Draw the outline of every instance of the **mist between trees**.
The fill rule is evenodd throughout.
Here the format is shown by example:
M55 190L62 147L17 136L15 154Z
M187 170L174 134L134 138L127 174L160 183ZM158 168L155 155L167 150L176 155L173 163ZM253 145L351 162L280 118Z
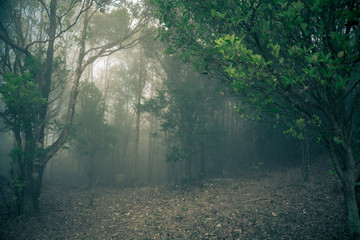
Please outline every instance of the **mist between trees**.
M49 163L45 175L45 182L72 185L80 185L92 187L109 186L120 187L170 183L181 184L200 180L205 177L236 176L242 171L251 169L275 167L281 165L301 164L301 154L300 143L283 135L283 129L274 129L272 125L253 122L242 118L235 110L236 99L223 97L219 92L219 85L193 70L193 68L172 57L164 55L150 58L142 47L138 46L133 49L122 53L119 58L105 61L98 71L100 75L87 82L80 83L80 89L70 142ZM322 152L314 148L315 155ZM118 63L122 59L126 59L126 62ZM158 55L165 49L159 49Z
M309 180L308 167L321 155L331 156L332 162L324 167L339 175L343 185L347 209L350 233L355 237L360 231L360 223L354 187L358 186L359 82L359 5L356 1L287 1L243 1L236 5L233 1L95 1L19 0L1 2L0 48L1 60L0 78L1 110L2 124L0 173L10 179L13 198L8 204L11 214L33 213L38 210L42 184L58 184L92 188L99 187L130 187L171 183L186 184L212 177L235 177L245 171L301 165L305 182ZM332 11L323 10L328 3Z

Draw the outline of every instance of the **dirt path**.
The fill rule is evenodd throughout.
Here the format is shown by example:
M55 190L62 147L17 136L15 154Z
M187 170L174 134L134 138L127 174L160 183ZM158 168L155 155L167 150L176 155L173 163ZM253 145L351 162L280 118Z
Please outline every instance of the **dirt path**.
M3 220L0 229L0 239L347 239L343 198L339 185L334 183L324 167L323 171L314 168L311 181L307 186L302 185L300 170L296 169L265 171L258 171L236 178L229 178L209 179L198 185L185 187L173 186L148 187L121 189L96 189L91 191L75 189L45 188L41 201L43 212L37 216Z

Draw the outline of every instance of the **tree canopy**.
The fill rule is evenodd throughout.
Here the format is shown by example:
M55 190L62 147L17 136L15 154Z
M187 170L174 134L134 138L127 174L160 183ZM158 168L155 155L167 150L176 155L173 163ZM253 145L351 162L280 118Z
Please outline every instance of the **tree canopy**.
M153 0L153 4L157 7L157 13L162 25L159 36L170 43L169 53L177 53L186 60L193 62L197 68L224 82L230 94L238 96L243 103L237 107L241 113L259 119L269 118L287 124L288 128L287 132L302 140L302 131L307 125L318 130L320 140L328 149L344 187L350 230L356 236L360 233L360 223L355 197L355 183L360 173L359 156L355 153L358 147L359 135L360 80L359 75L360 48L359 33L360 29L359 22L360 9L358 1L341 1L327 0L305 1L280 1L276 0L258 1L235 1L231 0L219 1L212 0L200 1L177 0L173 1L159 1ZM244 111L250 107L252 111Z
M80 79L86 68L90 66L98 59L112 54L121 50L135 46L144 35L141 31L149 19L145 12L135 4L131 4L131 9L126 7L126 0L115 10L110 7L112 1L96 1L92 0L82 1L73 0L69 1L59 1L55 0L37 1L20 0L16 1L7 1L1 4L0 29L0 95L4 108L0 112L8 131L12 131L16 146L14 150L12 167L14 175L12 180L18 179L21 183L19 203L21 205L19 213L32 213L38 210L42 178L45 167L49 160L58 152L68 139L74 114ZM70 75L73 79L67 105L62 103L67 96L63 97ZM101 35L101 39L93 35L94 31L98 31ZM114 26L106 29L101 23ZM67 112L64 118L59 117L60 113ZM55 130L53 122L58 122ZM52 141L47 141L49 135Z

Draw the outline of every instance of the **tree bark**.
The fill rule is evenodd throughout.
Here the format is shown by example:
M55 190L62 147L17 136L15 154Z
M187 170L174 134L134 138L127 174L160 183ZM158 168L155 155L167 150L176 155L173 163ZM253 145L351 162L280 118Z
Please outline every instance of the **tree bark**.
M154 140L152 136L153 131L156 126L154 128L155 123L154 122L155 120L154 116L151 116L150 123L149 137L148 139L149 143L148 148L148 182L151 183L153 179L152 178L153 165L154 155Z
M140 124L141 112L140 108L141 100L145 86L147 80L145 71L145 67L144 58L143 54L140 54L139 66L138 73L138 80L135 93L136 95L136 116L135 137L135 153L133 165L133 175L134 181L136 181L137 175L138 154L140 137Z
M89 160L90 160L90 162L88 168L88 188L91 189L94 187L95 179L95 153L92 153Z
M345 198L347 217L348 226L350 234L353 239L360 239L360 226L359 211L357 202L356 197L354 182L350 179L351 177L350 175L350 177L346 177L343 179L341 179L342 183L342 187Z
M305 130L303 131L304 139L305 140L301 141L302 155L302 169L303 179L304 183L307 183L309 180L309 169L310 159L309 144L309 140Z
M135 153L133 165L133 179L135 183L137 176L137 171L138 153L139 144L140 130L140 119L141 113L138 108L136 111L136 120L135 137ZM140 98L138 98L137 104L140 105Z
M22 178L24 185L22 191L22 198L19 199L21 207L21 213L26 214L33 214L39 210L39 200L41 192L43 173L44 173L45 165L48 160L44 158L43 152L45 145L45 131L47 112L48 107L45 103L38 115L40 123L37 129L30 126L25 127L24 167L24 173ZM56 20L57 0L51 0L50 5L50 23L48 33L49 38L45 62L44 63L44 72L39 78L39 84L43 98L47 99L49 98L53 67L54 43L57 25Z
M55 43L55 39L75 25L80 16L84 13L84 17L83 26L79 41L79 53L77 65L74 74L73 82L64 127L56 141L50 146L45 145L45 130L48 123L50 103L44 104L43 108L35 113L34 118L38 121L36 125L31 127L23 132L18 129L16 124L11 126L16 138L20 136L20 139L16 139L17 148L22 149L21 157L15 156L17 162L16 171L12 170L13 180L17 180L19 174L21 183L25 183L23 187L18 186L16 190L19 194L15 193L20 203L22 213L31 214L39 209L39 200L41 192L41 184L45 167L47 163L64 144L67 140L74 115L79 83L82 74L85 68L100 57L107 56L122 49L136 45L139 41L140 37L124 45L123 44L126 40L138 33L144 25L145 17L125 35L118 38L95 49L100 49L97 53L86 60L86 56L89 52L85 52L85 45L87 37L87 29L90 18L89 13L89 8L95 3L92 0L82 1L82 7L74 22L64 29L58 29L58 21L61 21L62 17L56 16L57 4L57 0L50 0L49 7L45 4L42 5L46 10L49 16L49 25L46 31L48 36L46 40L39 40L31 42L26 46L24 44L29 39L24 38L21 28L21 24L17 22L22 20L21 16L14 16L18 32L17 43L5 36L0 36L1 40L5 42L5 48L11 48L15 53L14 62L13 66L9 65L8 68L13 70L14 74L17 75L23 61L20 57L20 52L31 58L32 54L29 50L31 46L37 43L47 45L47 49L41 74L36 79L41 94L44 99L49 100L53 70L54 51L56 50ZM9 55L9 50L5 50L5 54ZM19 9L25 9L21 5ZM24 137L25 143L21 142Z
M351 148L344 143L344 142L339 144L341 148L340 149L331 142L328 142L328 145L333 163L340 179L342 183L342 188L345 200L347 219L348 229L352 239L360 240L360 218L358 204L356 196L355 185L357 177L356 174L357 170L353 155Z
M205 177L206 175L206 156L204 143L201 143L200 146L200 169L201 177Z

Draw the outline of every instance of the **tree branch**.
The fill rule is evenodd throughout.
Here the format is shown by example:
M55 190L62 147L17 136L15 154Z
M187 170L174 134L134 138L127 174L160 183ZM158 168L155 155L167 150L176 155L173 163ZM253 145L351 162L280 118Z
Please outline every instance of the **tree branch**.
M28 50L32 45L40 43L40 44L44 44L50 41L54 40L58 38L64 33L66 32L74 26L78 21L81 15L89 9L90 9L91 5L90 5L86 7L84 7L84 2L83 5L80 11L76 17L73 23L72 23L64 29L60 30L53 39L40 40L34 41L28 44L28 45L24 48ZM58 17L59 24L61 27L61 22L59 18ZM93 3L93 0L91 0L91 4Z

